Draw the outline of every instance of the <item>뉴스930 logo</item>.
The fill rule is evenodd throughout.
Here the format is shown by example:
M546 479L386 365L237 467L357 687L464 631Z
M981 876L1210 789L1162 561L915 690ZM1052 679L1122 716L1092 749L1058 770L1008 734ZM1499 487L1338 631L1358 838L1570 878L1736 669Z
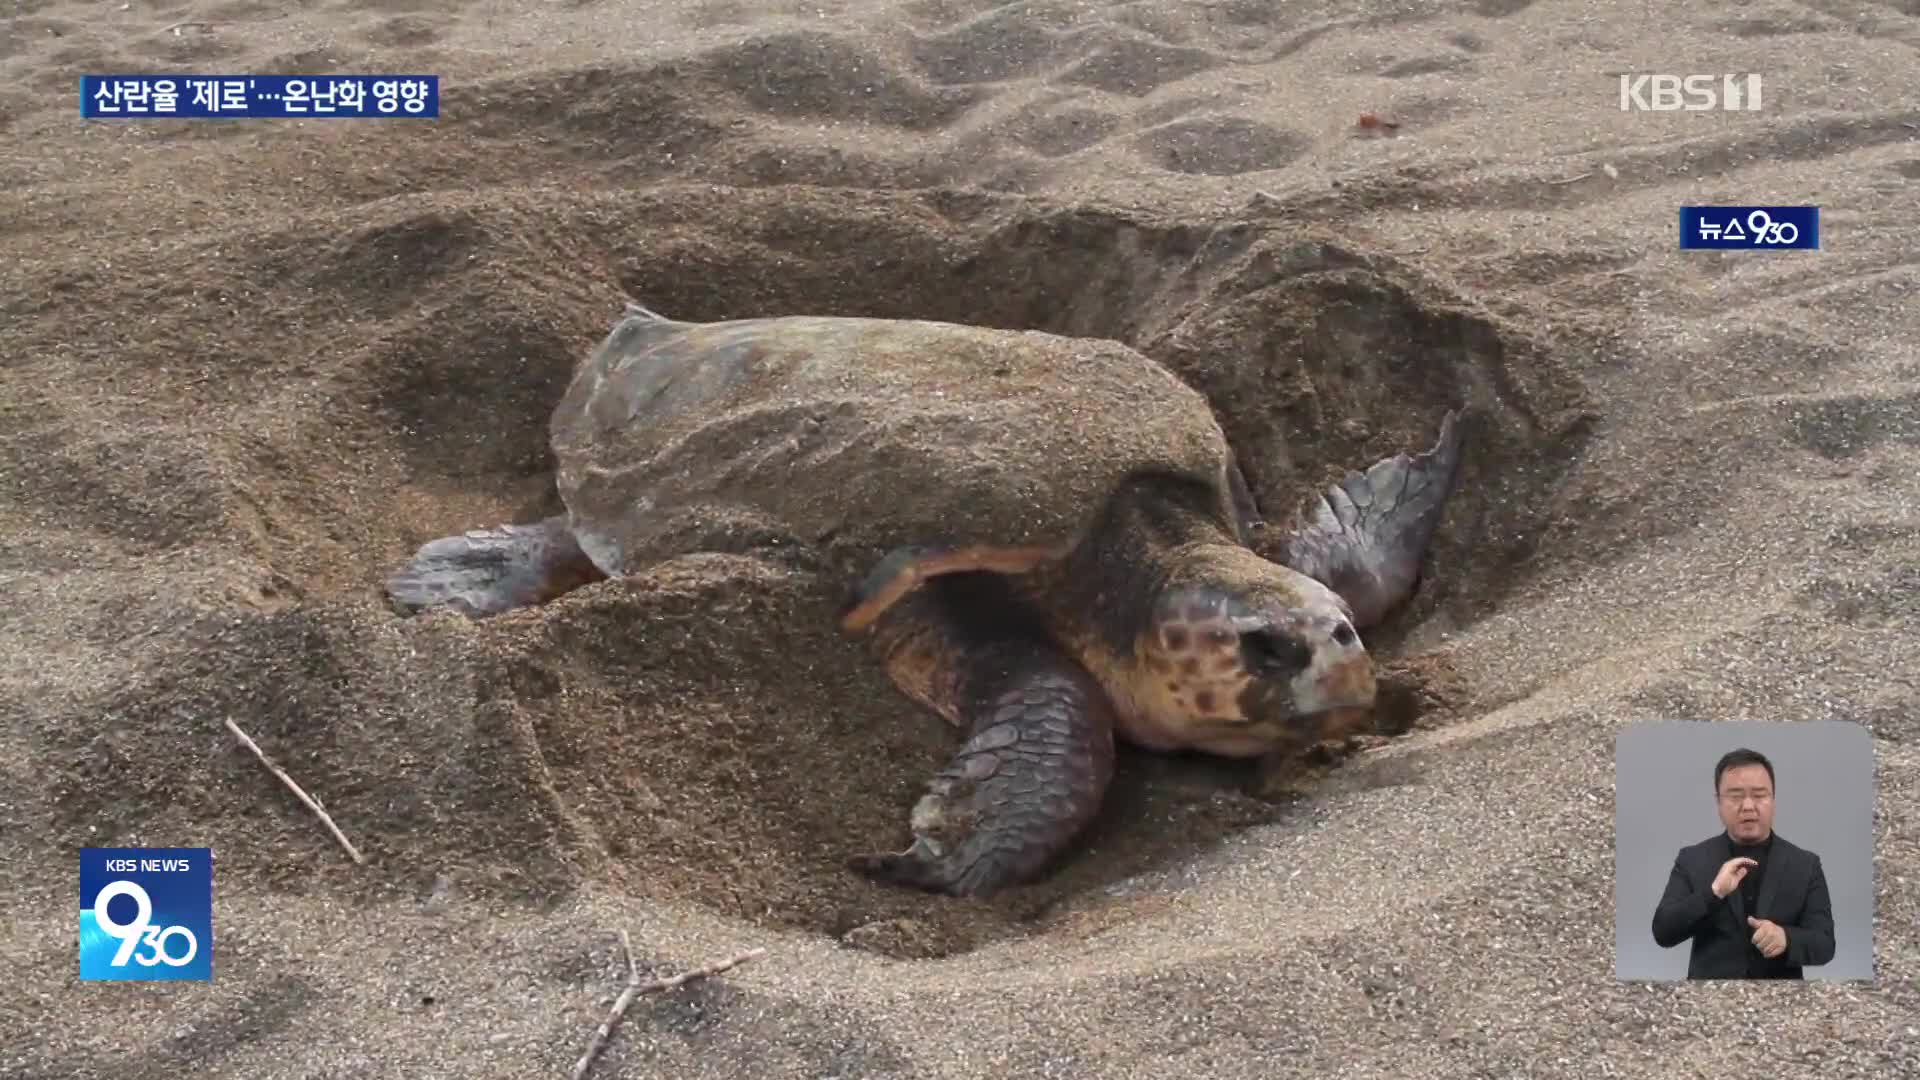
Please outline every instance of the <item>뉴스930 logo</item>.
M1819 208L1815 206L1684 206L1680 209L1679 236L1681 249L1746 250L1818 250L1820 246Z
M1756 73L1715 75L1623 74L1619 75L1619 98L1621 111L1708 111L1716 109L1727 111L1759 111L1762 99L1762 76Z
M82 980L209 980L211 976L211 854L208 848L141 849L137 848L85 848L81 850L79 954Z
M151 898L141 886L129 880L117 880L106 886L94 898L94 924L108 936L119 940L120 946L109 962L109 967L120 968L132 962L151 967L163 963L173 967L181 967L191 962L198 952L198 941L188 926L176 924L164 928L153 925L153 909ZM110 913L112 900L119 896L130 896L136 905L136 912L131 922L117 922ZM184 941L178 947L178 957L169 954L169 939L177 936ZM142 945L149 951L138 951Z

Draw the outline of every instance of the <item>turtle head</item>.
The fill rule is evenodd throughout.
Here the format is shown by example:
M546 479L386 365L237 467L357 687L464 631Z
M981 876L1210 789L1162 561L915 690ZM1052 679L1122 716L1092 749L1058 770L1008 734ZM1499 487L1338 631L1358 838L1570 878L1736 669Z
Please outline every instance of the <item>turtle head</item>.
M1372 661L1352 622L1352 613L1338 595L1320 582L1238 547L1212 547L1185 560L1153 600L1149 625L1139 641L1147 669L1158 683L1156 696L1195 728L1198 743L1240 744L1252 749L1279 743L1305 744L1350 733L1369 719L1377 688Z

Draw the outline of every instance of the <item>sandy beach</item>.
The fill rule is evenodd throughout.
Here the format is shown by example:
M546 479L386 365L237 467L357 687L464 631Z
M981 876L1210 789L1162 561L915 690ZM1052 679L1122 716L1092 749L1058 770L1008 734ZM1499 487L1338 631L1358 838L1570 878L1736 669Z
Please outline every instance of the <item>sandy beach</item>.
M764 947L750 964L635 1004L593 1077L1814 1078L1920 1076L1920 123L1920 7L1897 1L1666 5L1566 0L994 2L959 0L540 0L532 3L0 0L0 656L0 1075L14 1079L566 1077L626 978L620 930L649 978ZM1212 401L1262 507L1283 514L1344 470L1429 443L1446 409L1465 410L1466 463L1413 604L1370 638L1412 727L1288 802L1253 798L1239 765L1127 753L1100 821L1055 874L988 900L947 900L863 881L845 857L903 844L908 810L956 736L906 700L831 620L847 583L831 560L790 544L703 552L492 620L395 614L379 581L427 539L556 511L547 421L574 369L632 298L681 319L800 313L914 317L1120 339L1164 363ZM1874 982L1627 984L1614 979L1613 738L1626 724L1662 720L1862 723L1875 749ZM82 846L212 847L216 942L211 983L81 982L76 964L76 857ZM439 120L81 120L81 74L436 73ZM1819 205L1823 247L1813 252L1679 251L1677 208L1697 204ZM1620 72L1760 72L1758 111L1623 112ZM322 803L366 859L359 865L227 729L230 718Z

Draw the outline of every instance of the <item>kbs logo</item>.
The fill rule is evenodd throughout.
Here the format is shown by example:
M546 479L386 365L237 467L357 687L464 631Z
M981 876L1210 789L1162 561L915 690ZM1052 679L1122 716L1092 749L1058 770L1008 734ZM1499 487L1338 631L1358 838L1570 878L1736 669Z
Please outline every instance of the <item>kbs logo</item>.
M211 857L210 848L82 848L80 860L80 909L79 954L81 980L210 980L212 940L211 909Z
M1620 74L1619 79L1619 98L1621 111L1708 111L1716 109L1727 111L1759 111L1762 103L1762 77L1758 73L1715 75Z

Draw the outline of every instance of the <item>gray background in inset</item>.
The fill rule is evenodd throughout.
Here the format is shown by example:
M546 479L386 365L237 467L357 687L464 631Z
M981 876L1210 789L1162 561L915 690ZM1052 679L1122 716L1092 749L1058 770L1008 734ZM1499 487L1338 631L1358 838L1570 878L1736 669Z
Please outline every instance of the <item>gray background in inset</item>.
M1871 979L1874 768L1870 735L1862 725L1841 721L1802 722L1669 722L1637 724L1621 731L1616 740L1616 843L1615 850L1616 976L1625 980L1685 979L1690 941L1664 950L1652 939L1651 920L1679 849L1723 832L1714 797L1713 769L1721 754L1743 746L1768 756L1776 778L1774 832L1820 857L1830 893L1835 924L1836 953L1831 963L1803 969L1806 979Z

